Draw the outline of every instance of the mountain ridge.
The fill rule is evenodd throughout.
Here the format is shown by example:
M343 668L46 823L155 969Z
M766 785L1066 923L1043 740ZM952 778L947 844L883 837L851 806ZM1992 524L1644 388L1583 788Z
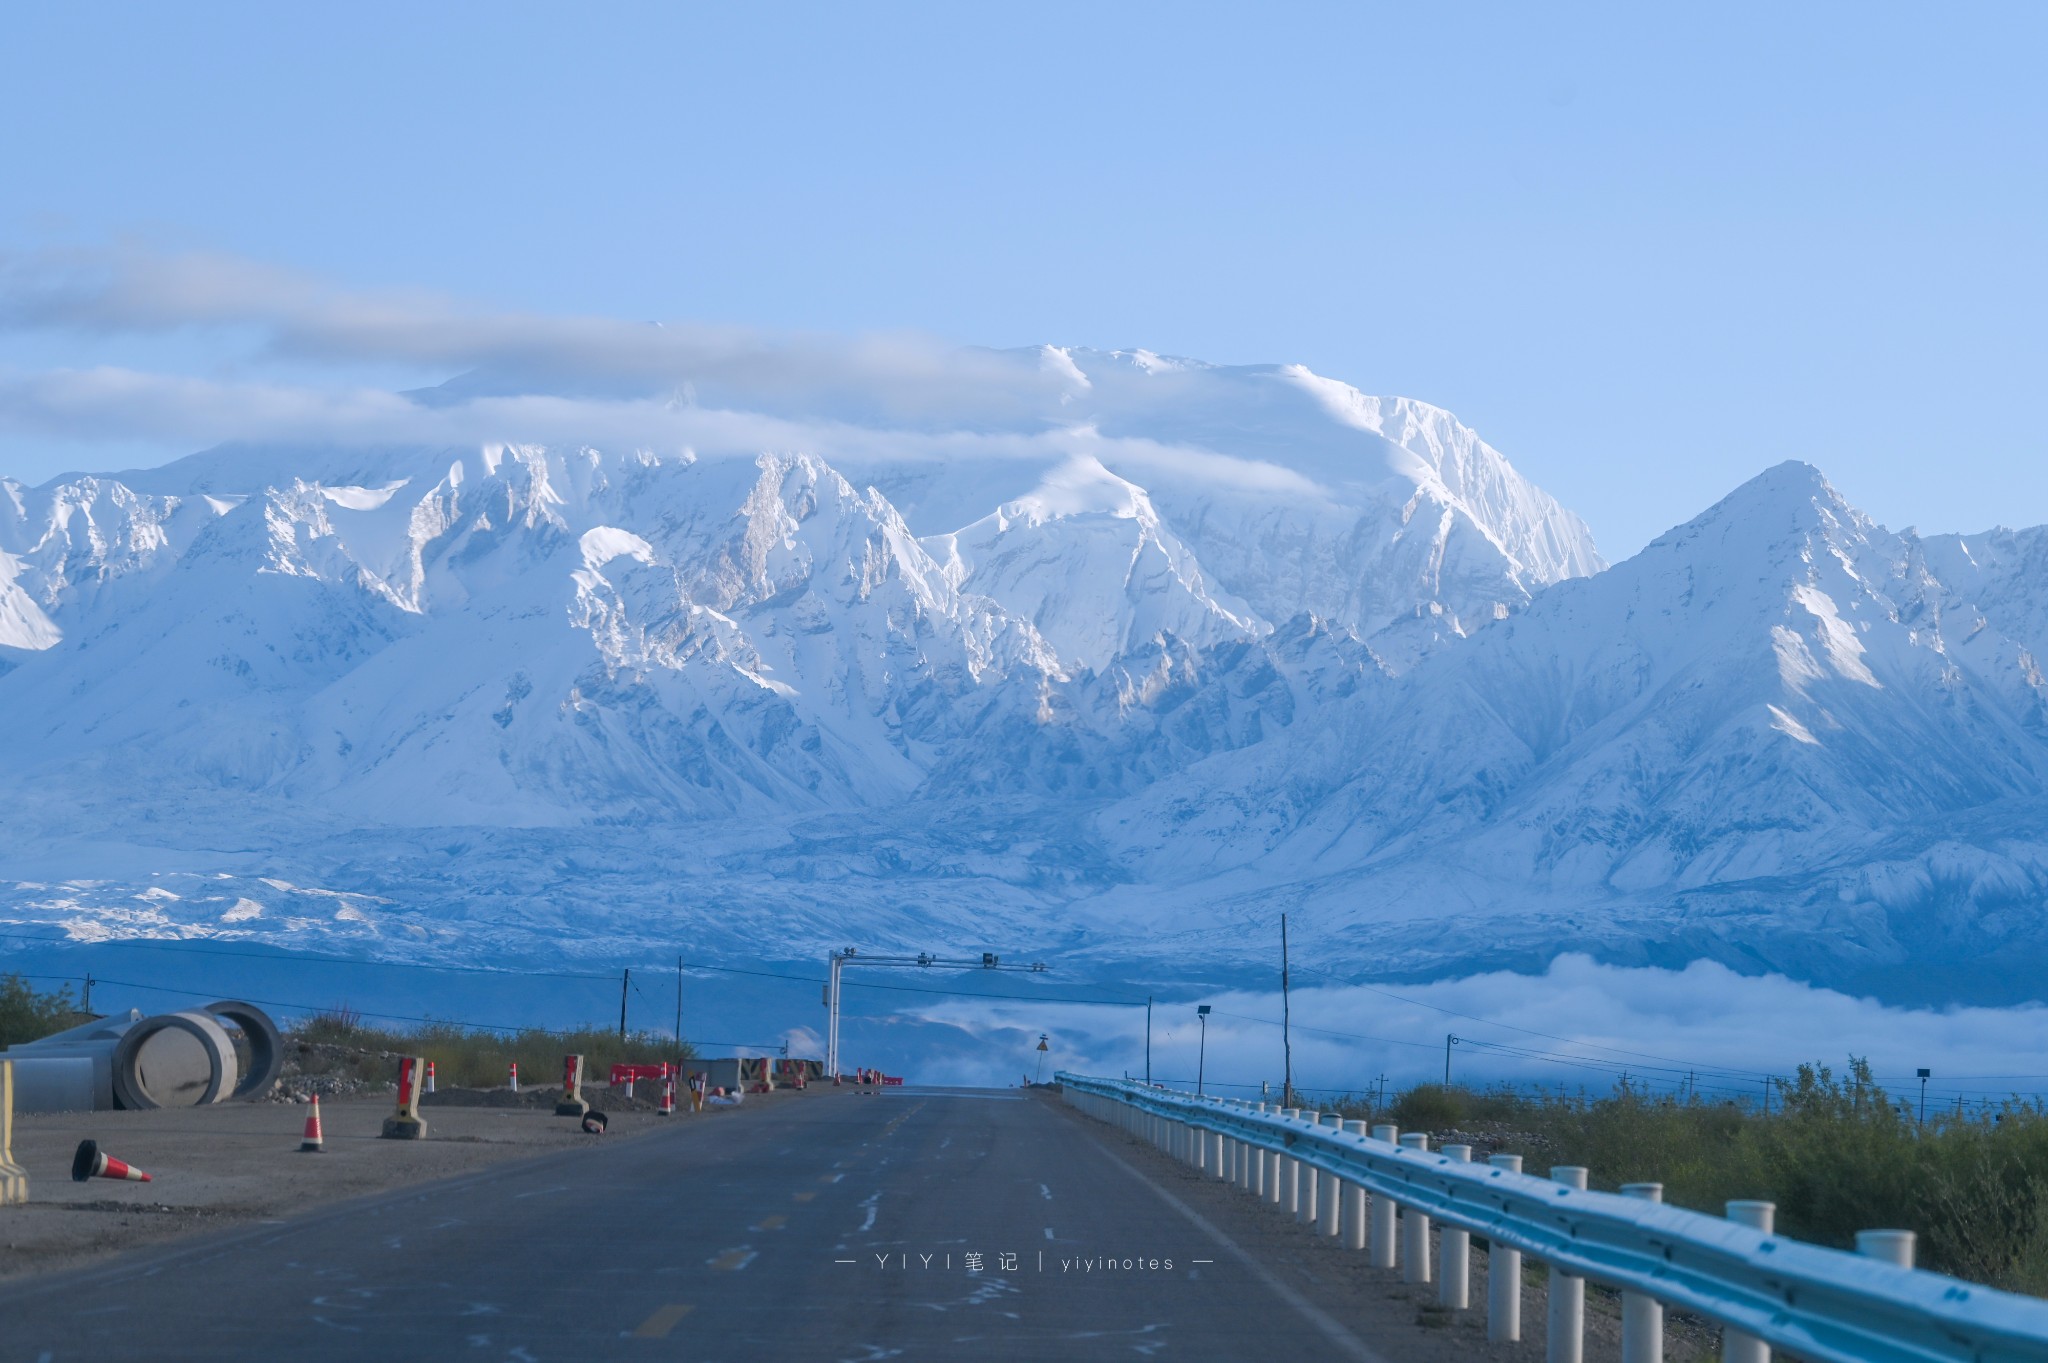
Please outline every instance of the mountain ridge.
M0 853L36 874L0 879L0 917L87 933L151 932L383 950L519 954L572 930L595 953L656 927L735 952L768 939L809 952L846 934L909 946L921 930L1058 942L1079 960L1215 959L1237 924L1287 909L1338 971L1414 978L1500 965L1536 969L1568 949L1626 962L1715 961L1827 983L1896 989L1916 951L1958 980L1991 955L2048 960L2048 845L2028 825L2048 804L2048 687L2034 654L2048 637L2048 530L1927 538L1877 527L1804 463L1777 464L1622 564L1605 567L1580 523L1441 408L1366 395L1295 366L1208 366L1148 354L1039 349L1003 361L1049 366L1066 410L1025 412L1017 429L1062 420L1062 448L951 464L823 449L733 456L580 446L215 450L143 475L0 484L0 713L11 715Z

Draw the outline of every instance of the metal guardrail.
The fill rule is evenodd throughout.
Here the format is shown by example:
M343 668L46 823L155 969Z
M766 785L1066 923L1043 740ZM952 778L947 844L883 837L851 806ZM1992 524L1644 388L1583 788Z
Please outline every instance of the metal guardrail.
M1621 1195L1579 1190L1545 1178L1472 1163L1265 1111L1235 1100L1182 1095L1136 1083L1059 1073L1062 1089L1298 1161L1372 1194L1527 1254L1571 1275L1693 1311L1815 1363L2000 1363L2048 1359L2048 1302L1744 1227L1735 1222Z

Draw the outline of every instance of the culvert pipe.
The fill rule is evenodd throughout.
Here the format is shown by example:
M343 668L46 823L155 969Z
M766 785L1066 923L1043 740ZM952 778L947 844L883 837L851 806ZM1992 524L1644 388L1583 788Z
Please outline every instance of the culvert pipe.
M145 1110L169 1107L191 1107L217 1102L236 1091L241 1077L235 1046L220 1018L202 1009L148 1017L128 1029L115 1047L113 1070L114 1098L121 1108Z
M237 1100L254 1101L268 1095L278 1079L284 1064L283 1042L278 1028L268 1014L251 1004L236 1000L221 1000L208 1005L204 1010L240 1033L242 1044L236 1048L242 1076L228 1096Z

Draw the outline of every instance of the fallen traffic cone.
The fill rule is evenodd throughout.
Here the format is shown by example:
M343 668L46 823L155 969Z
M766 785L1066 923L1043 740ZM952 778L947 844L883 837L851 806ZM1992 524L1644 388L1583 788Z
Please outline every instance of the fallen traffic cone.
M664 1082L658 1115L667 1116L673 1115L675 1108L675 1080L671 1077Z
M146 1182L152 1181L150 1174L134 1169L124 1162L100 1152L95 1141L85 1140L80 1143L74 1158L72 1173L74 1181L82 1183L96 1177L118 1180Z
M310 1099L311 1107L305 1124L304 1135L300 1152L320 1153L324 1147L318 1095L314 1094Z
M608 1127L608 1119L605 1113L594 1109L585 1113L582 1118L582 1129L585 1133L603 1135Z

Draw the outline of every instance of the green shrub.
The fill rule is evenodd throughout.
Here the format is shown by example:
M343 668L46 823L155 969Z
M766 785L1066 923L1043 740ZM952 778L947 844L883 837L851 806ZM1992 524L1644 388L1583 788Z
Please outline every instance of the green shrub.
M304 1020L293 1029L293 1037L301 1042L422 1056L435 1063L437 1083L465 1087L496 1087L506 1083L509 1063L518 1062L522 1087L559 1083L565 1054L584 1055L586 1082L603 1083L614 1063L648 1063L691 1058L696 1054L686 1041L679 1049L672 1035L640 1031L621 1038L615 1030L591 1029L552 1031L536 1028L513 1034L469 1030L451 1023L425 1023L401 1030L367 1026L358 1015L342 1008Z
M1772 1113L1689 1095L1658 1096L1623 1081L1607 1096L1538 1096L1503 1088L1481 1091L1424 1084L1401 1094L1385 1115L1406 1130L1495 1133L1503 1150L1531 1155L1530 1173L1544 1173L1551 1165L1584 1165L1595 1188L1612 1190L1628 1182L1662 1182L1666 1202L1719 1217L1730 1199L1760 1199L1777 1203L1777 1231L1813 1243L1849 1249L1858 1230L1896 1227L1918 1233L1920 1266L2010 1290L2048 1295L2048 1111L2014 1099L1995 1113L1941 1115L1922 1127L1911 1110L1875 1084L1866 1061L1852 1057L1843 1072L1811 1064L1775 1086ZM1345 1115L1366 1116L1366 1105L1355 1102Z
M1420 1085L1401 1094L1392 1106L1390 1114L1393 1121L1405 1130L1431 1130L1456 1126L1466 1119L1467 1107L1462 1090L1438 1085Z
M90 1020L90 1016L78 1009L68 985L50 994L37 991L21 975L0 975L0 1049L32 1041Z

